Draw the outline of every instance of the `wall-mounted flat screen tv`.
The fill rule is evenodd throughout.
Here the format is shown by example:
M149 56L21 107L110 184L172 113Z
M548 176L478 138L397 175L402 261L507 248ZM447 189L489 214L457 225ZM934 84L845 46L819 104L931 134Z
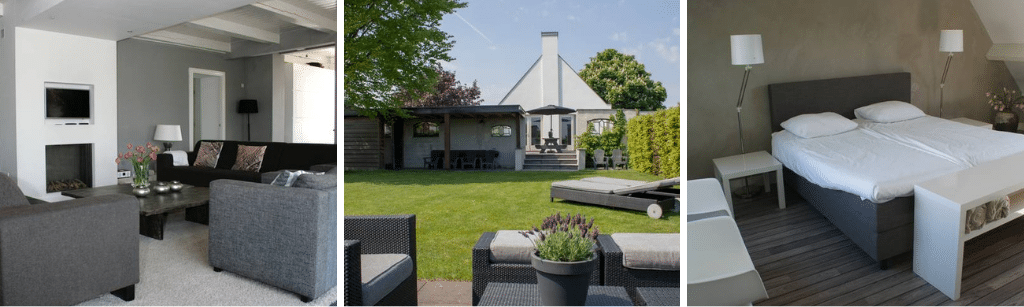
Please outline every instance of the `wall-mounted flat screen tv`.
M91 117L92 102L93 98L92 91L92 85L57 83L46 82L45 85L45 115L47 119L87 119Z

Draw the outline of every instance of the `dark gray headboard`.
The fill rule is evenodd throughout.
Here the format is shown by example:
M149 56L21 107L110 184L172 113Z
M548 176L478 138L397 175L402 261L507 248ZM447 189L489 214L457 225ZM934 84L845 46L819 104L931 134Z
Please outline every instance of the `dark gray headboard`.
M768 84L770 114L773 132L782 130L780 124L784 121L801 114L827 112L831 111L852 119L856 108L874 103L891 100L911 102L911 74L906 72L894 73L797 82Z

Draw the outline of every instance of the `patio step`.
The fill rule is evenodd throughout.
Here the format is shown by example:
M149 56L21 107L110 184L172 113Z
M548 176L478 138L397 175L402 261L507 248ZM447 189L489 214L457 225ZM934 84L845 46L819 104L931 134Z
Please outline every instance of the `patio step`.
M540 153L526 154L523 166L524 170L561 171L571 171L578 170L578 164L576 152L568 152L566 153Z

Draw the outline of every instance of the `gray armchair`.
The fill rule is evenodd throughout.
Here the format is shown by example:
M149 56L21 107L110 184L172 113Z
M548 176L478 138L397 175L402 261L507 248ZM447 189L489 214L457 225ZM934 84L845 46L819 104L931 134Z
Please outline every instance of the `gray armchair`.
M286 187L267 184L224 179L212 181L210 185L209 246L209 261L215 271L225 270L275 286L298 294L303 302L309 302L336 286L337 268L337 208L336 175L301 175L292 187Z
M31 204L12 179L0 173L0 260L0 305L73 305L109 292L126 301L134 300L134 285L139 282L139 201L130 195L108 195L50 203Z

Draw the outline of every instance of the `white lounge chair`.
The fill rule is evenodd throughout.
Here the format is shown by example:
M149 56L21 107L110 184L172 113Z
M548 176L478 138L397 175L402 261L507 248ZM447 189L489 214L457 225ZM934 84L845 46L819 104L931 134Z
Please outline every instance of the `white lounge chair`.
M735 221L731 217L720 216L687 222L687 276L687 305L749 305L768 296L761 279L753 264Z
M726 216L734 218L735 216L731 207L723 194L723 189L719 181L713 178L700 179L687 181L687 220L692 221L717 216Z

